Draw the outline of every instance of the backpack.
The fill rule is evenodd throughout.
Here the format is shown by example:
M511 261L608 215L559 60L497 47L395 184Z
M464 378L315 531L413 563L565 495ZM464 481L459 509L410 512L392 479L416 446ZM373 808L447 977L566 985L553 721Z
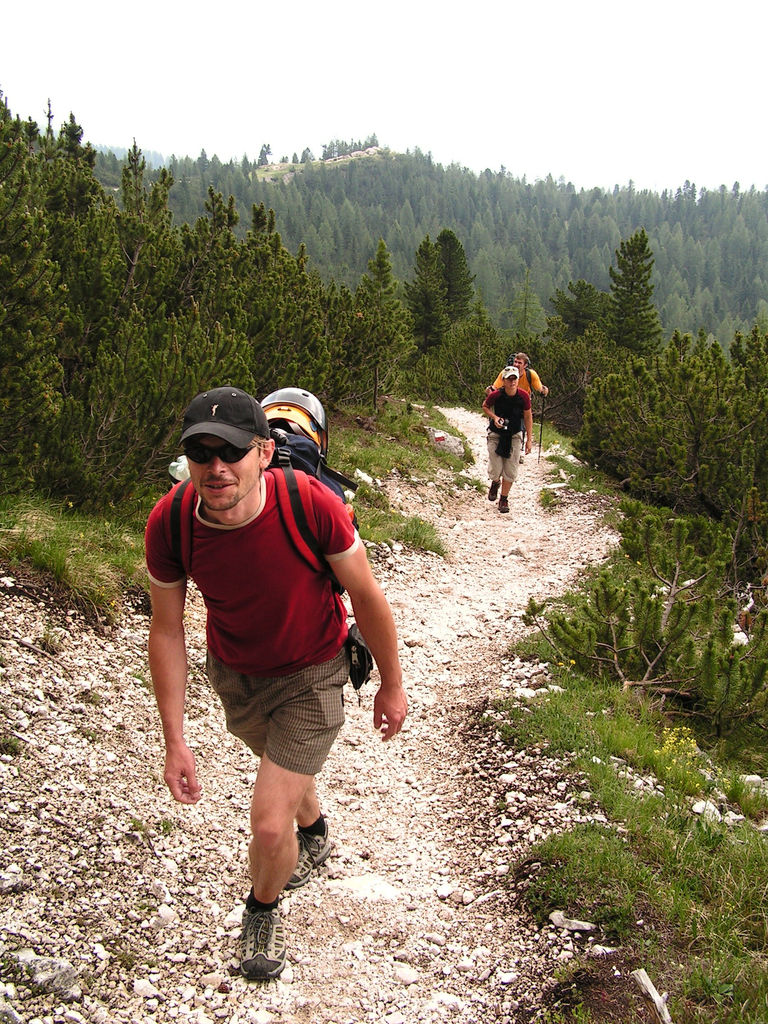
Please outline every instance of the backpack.
M343 592L320 547L307 475L302 471L296 472L289 461L276 467L270 466L267 471L273 473L278 509L282 523L298 554L316 572L326 572L330 575L337 593ZM165 526L174 559L187 574L191 561L192 521L196 493L188 478L176 484L166 502L167 515ZM373 657L357 625L350 621L346 645L350 660L350 679L356 691L368 680L373 668Z
M356 491L357 484L327 465L328 437L328 420L323 404L312 392L296 387L285 387L272 392L261 401L270 429L270 435L275 442L275 451L270 466L289 466L314 476L331 489L346 503L347 499L345 491ZM350 517L357 528L354 511L349 508Z
M298 434L290 434L280 428L271 428L270 433L275 443L275 448L269 468L279 467L299 470L306 474L314 476L337 495L347 505L347 490L356 491L358 484L341 473L328 466L316 443L311 438ZM348 505L348 512L355 526L357 526L354 510ZM276 481L280 475L275 474Z

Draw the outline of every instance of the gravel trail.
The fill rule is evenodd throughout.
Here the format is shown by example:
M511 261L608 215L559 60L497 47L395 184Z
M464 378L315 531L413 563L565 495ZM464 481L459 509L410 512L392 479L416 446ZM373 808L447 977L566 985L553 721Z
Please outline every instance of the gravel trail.
M188 739L195 749L204 797L194 808L174 804L162 782L162 744L146 661L147 617L140 611L128 612L108 634L88 628L76 611L47 603L11 574L0 579L0 739L0 971L0 1020L46 1023L156 1021L342 1024L533 1021L559 964L570 955L568 938L551 928L539 929L521 909L506 879L511 864L545 833L600 814L584 806L560 765L533 749L513 754L479 721L494 696L546 686L546 667L508 659L508 645L524 631L520 617L529 597L561 592L575 582L586 566L602 559L615 539L603 522L604 499L561 488L556 508L545 512L538 497L553 472L535 444L510 495L511 515L502 515L470 481L485 478L485 424L480 414L448 408L448 420L470 440L477 461L463 487L390 478L381 482L394 506L437 524L449 556L373 549L374 572L386 590L397 622L411 713L399 738L383 745L372 728L373 680L363 689L360 706L350 690L346 723L318 783L334 844L333 855L307 886L283 898L290 962L278 982L249 985L235 971L242 899L247 889L248 804L256 761L224 728L222 714L203 677L204 645L202 605L192 600L187 623L192 671L188 702Z

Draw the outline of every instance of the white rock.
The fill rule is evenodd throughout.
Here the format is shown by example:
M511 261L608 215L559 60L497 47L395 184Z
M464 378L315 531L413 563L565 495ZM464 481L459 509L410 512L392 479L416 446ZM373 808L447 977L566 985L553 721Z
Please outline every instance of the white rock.
M210 987L215 989L219 987L225 979L224 973L216 972L211 972L201 976L200 983L203 987Z
M760 776L755 774L744 774L739 776L740 780L744 785L756 788L764 788L768 786L768 782Z
M590 932L596 930L596 924L569 918L560 910L555 910L549 914L549 919L556 928L566 929L567 931L578 932Z
M276 1019L276 1015L263 1008L259 1008L251 1013L249 1016L249 1020L254 1024L269 1024ZM283 975L285 972L284 968ZM280 977L282 978L282 973Z
M228 929L233 929L242 926L243 904L241 903L229 911L224 920L224 927Z
M706 800L700 800L694 802L691 809L694 814L700 815L707 820L714 822L721 822L722 816L716 805L710 801Z
M510 985L519 979L519 973L514 971L499 971L497 975L499 982L503 985Z
M338 879L334 879L331 884L335 888L342 889L362 898L374 900L382 899L387 900L399 900L402 895L401 891L386 880L380 876L371 874Z
M418 982L420 976L418 971L414 968L408 965L399 965L395 970L394 974L396 979L406 986L409 986Z
M150 999L158 997L160 994L157 988L147 979L135 979L133 983L133 990L135 994L145 998Z

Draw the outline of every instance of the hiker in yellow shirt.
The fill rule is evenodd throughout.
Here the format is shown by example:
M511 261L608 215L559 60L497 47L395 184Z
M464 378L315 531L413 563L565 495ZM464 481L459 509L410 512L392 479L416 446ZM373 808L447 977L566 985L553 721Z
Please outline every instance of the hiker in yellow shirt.
M518 352L511 361L511 365L515 365L518 369L520 375L519 384L519 390L526 391L530 395L533 390L546 396L550 393L548 387L542 384L540 377L535 370L531 369L529 356L523 352ZM492 385L486 388L486 395L503 386L502 370Z

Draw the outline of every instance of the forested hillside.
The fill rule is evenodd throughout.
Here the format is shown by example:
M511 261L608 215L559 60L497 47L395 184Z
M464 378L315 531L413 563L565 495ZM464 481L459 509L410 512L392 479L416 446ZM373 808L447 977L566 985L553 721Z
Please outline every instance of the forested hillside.
M515 179L502 170L476 174L456 165L444 167L418 151L403 156L379 149L375 155L349 160L304 161L274 169L246 160L224 164L216 157L172 158L167 166L175 182L168 198L176 223L191 222L203 214L209 186L233 199L243 233L249 223L251 206L262 204L275 212L283 243L294 253L303 242L311 265L324 277L354 288L382 238L390 252L394 276L403 283L412 277L416 250L426 234L433 238L445 227L455 232L464 247L479 296L499 327L517 329L515 306L527 285L545 314L552 312L552 297L572 281L584 280L602 292L609 290L609 269L620 241L644 227L655 259L653 280L656 304L665 333L705 330L727 347L735 330L749 330L758 319L768 326L768 191L742 191L736 182L709 192L686 181L676 193L637 191L631 183L608 192L601 189L579 190L564 181ZM119 184L120 164L113 155L99 154L95 174L106 186ZM349 148L339 143L325 147L329 155ZM155 168L147 175L150 181L162 173Z
M179 423L191 396L211 386L235 383L260 398L277 387L294 385L313 391L334 415L365 426L388 468L398 463L387 447L393 407L412 415L415 404L461 405L479 415L486 388L513 352L527 351L550 393L533 396L534 413L567 434L591 486L594 466L604 470L627 495L621 525L625 557L585 586L585 598L566 615L532 604L526 613L537 625L545 618L560 661L586 674L659 693L684 714L701 717L718 741L737 730L756 729L762 750L768 719L768 332L764 321L719 340L707 333L664 329L657 308L662 283L687 267L673 268L657 237L671 228L660 212L678 210L675 231L700 234L698 271L732 283L732 295L762 294L766 241L765 194L736 192L672 196L580 194L549 181L533 185L436 167L427 158L380 155L316 167L309 161L283 185L248 178L263 198L240 217L244 197L208 186L202 213L189 223L174 217L172 195L186 184L166 168L150 175L135 145L120 168L120 186L103 186L96 174L97 156L73 116L56 134L14 117L0 102L0 472L4 493L0 510L34 499L55 503L59 517L98 516L141 518L168 485L168 462L178 453ZM471 259L472 236L491 243L499 267L520 283L499 323L484 301L482 272L490 263ZM335 250L342 252L366 261L360 276L325 277L312 268L311 243L326 257ZM390 208L409 224L408 265L398 273L383 232L405 233ZM547 277L553 315L545 317L533 286L557 251L563 278ZM476 213L464 244L458 219L470 209ZM597 286L588 268L599 257L607 276ZM17 549L33 560L40 549L22 536ZM358 196L378 217L368 234ZM17 523L9 513L0 534L13 541ZM288 249L284 240L294 231L308 240ZM748 639L734 649L734 622ZM296 208L279 214L273 209L289 198ZM335 229L323 216L326 210L340 213ZM447 187L427 194L430 179Z
M569 435L583 460L600 465L638 497L719 523L728 536L727 574L732 587L764 580L768 561L768 333L761 324L718 340L703 332L665 334L657 306L666 254L653 249L652 233L669 229L663 219L620 238L618 222L605 211L679 209L678 229L686 213L697 232L717 207L723 232L710 235L712 257L702 267L754 287L766 264L765 194L683 194L677 199L627 193L583 195L548 181L530 187L500 175L477 178L454 167L445 172L425 158L381 154L317 167L308 160L285 184L263 183L251 167L251 187L266 198L240 217L235 193L208 186L203 212L190 223L174 218L172 194L186 185L165 168L149 176L138 147L127 153L117 195L96 178L97 156L73 116L58 134L21 121L0 104L0 404L5 430L0 442L0 467L6 492L40 490L75 506L101 510L144 499L167 480L167 466L176 449L180 416L191 395L213 384L236 382L259 397L285 384L306 387L333 408L377 414L383 395L476 408L511 351L527 350L548 387L547 417ZM495 236L496 266L522 278L508 308L512 325L500 326L484 301L481 272L452 226L470 208L476 214L468 241ZM366 262L352 284L314 271L309 243L326 256L336 248L326 210L348 219L338 249ZM411 212L408 266L399 276L384 233L393 208ZM544 236L560 254L562 287L547 279L554 314L545 318L533 287L537 276L546 276ZM606 289L581 276L598 250L605 262ZM370 234L363 221L362 199L379 217ZM310 239L292 251L284 242L293 231ZM744 253L724 252L735 237L742 237ZM295 209L276 214L280 199L294 201ZM446 186L427 194L427 181Z

